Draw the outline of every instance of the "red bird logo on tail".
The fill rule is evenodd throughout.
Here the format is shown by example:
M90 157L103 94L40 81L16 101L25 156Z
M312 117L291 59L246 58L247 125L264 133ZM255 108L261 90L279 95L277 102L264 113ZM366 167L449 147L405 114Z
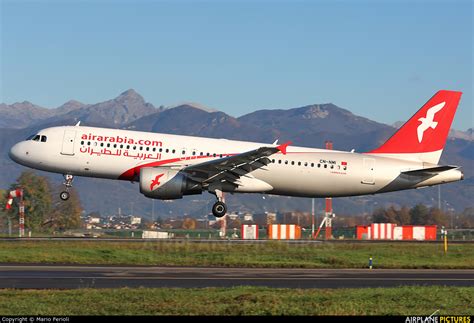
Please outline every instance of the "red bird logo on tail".
M159 180L164 174L165 173L161 174L160 174L156 176L154 180L151 181L150 190L153 191L153 189L155 186L159 186L160 183Z

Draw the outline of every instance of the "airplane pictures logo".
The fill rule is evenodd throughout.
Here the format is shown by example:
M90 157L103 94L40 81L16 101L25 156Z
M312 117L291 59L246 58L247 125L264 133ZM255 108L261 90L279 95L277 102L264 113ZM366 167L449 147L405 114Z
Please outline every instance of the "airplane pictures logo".
M424 132L429 128L435 129L439 123L434 121L434 117L436 113L440 111L445 105L446 102L442 102L432 107L427 111L426 116L418 119L421 123L418 127L417 130L418 139L419 143L421 143L423 139Z
M471 316L467 315L445 315L435 316L434 314L440 311L438 309L436 312L429 316L407 316L405 320L405 323L472 323Z
M155 186L159 186L160 184L159 180L164 174L165 173L161 174L160 174L156 176L154 180L151 181L150 189L152 192Z

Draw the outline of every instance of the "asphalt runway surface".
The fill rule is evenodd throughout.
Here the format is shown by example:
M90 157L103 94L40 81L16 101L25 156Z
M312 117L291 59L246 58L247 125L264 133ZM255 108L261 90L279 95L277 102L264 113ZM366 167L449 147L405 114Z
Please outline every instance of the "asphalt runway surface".
M411 270L397 269L296 269L256 268L220 268L186 267L107 266L35 265L5 265L0 265L0 288L45 289L109 288L126 287L173 287L188 288L248 286L262 286L284 288L353 288L390 287L416 285L474 286L474 270L439 270L415 269Z

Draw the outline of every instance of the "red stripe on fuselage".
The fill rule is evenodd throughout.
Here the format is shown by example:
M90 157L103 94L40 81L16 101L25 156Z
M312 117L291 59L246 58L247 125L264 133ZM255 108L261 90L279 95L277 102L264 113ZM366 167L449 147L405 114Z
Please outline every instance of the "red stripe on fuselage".
M140 165L130 169L123 173L117 178L120 180L127 180L132 181L138 179L140 171L141 168L146 167L156 167L176 162L186 160L190 160L186 157L185 159L181 158L177 158L162 160L157 162L153 162L146 164ZM210 158L217 158L213 156L193 156L192 160L193 159Z
M121 180L133 181L138 179L141 168L146 167L156 167L180 161L184 161L196 159L211 158L219 158L212 156L190 156L188 157L167 159L156 162L153 162L137 166L126 171L119 176L118 179ZM309 154L313 153L314 154L321 152L287 152L287 154L300 154L304 153ZM221 155L227 157L237 155L237 152L232 154L223 154ZM279 152L275 154L282 154L282 152Z

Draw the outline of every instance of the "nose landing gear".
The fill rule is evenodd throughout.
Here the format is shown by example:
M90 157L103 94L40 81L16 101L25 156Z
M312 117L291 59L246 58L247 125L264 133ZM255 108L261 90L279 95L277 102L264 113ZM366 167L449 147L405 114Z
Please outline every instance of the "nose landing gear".
M213 206L212 208L212 212L215 217L219 218L224 217L227 211L227 208L225 203L224 200L223 192L221 190L217 190L217 188L213 193L215 194L218 200Z
M227 210L226 205L225 203L218 201L213 205L212 210L213 215L218 218L223 217L226 213Z
M65 201L69 199L70 195L69 191L68 193L70 187L72 187L72 183L74 179L74 176L69 174L64 174L64 176L65 182L63 183L66 187L64 192L63 190L60 194L60 196L61 200Z

